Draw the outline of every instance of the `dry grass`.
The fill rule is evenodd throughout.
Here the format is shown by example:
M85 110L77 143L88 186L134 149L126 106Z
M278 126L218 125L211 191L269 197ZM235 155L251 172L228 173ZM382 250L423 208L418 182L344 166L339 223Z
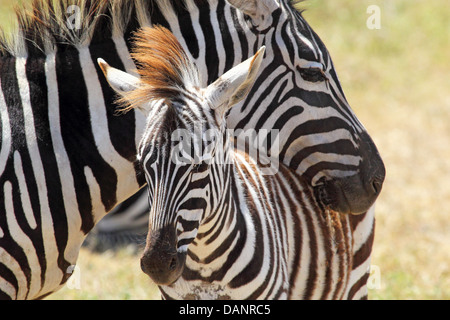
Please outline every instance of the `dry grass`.
M381 288L370 290L371 299L450 299L450 226L448 214L450 204L450 84L449 40L450 16L447 0L363 0L359 1L341 0L310 0L305 3L308 9L305 15L315 30L323 39L331 53L348 99L360 119L365 125L379 148L387 169L387 175L383 191L377 203L377 228L372 261L380 270ZM138 257L126 250L114 254L110 253L98 255L82 249L78 263L81 271L81 290L63 289L49 298L56 299L145 299L157 297L157 292L140 270ZM365 26L368 15L365 11L369 5L378 5L381 10L381 30L370 30ZM6 22L11 1L0 0L0 20Z
M66 286L59 291L47 298L51 300L115 300L160 299L160 294L158 289L151 281L148 276L141 272L139 254L130 248L126 248L116 252L108 251L101 254L93 253L89 250L82 248L77 264L77 268Z
M450 225L449 221L450 189L450 63L448 54L450 50L449 32L450 28L450 11L446 10L448 3L444 0L419 1L385 0L353 1L311 0L305 15L326 44L332 55L348 100L378 146L387 168L387 175L383 191L377 203L376 217L377 223L372 264L378 266L381 273L381 288L369 291L372 299L450 299ZM375 4L381 8L381 30L369 30L366 26L366 7Z

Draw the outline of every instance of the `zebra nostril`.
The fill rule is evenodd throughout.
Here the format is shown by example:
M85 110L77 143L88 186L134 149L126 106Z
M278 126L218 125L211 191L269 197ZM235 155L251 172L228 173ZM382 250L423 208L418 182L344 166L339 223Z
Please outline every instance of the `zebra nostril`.
M372 187L376 194L377 192L378 194L378 183L374 180L372 183Z
M141 259L140 262L140 266L142 271L147 274L148 273L147 271L147 267L143 259Z
M176 269L177 265L177 259L174 257L173 257L170 262L169 266L169 270L172 271Z
M372 185L372 190L374 193L374 194L378 195L380 192L383 184L382 180L378 179L379 178L375 178L372 180L371 187Z

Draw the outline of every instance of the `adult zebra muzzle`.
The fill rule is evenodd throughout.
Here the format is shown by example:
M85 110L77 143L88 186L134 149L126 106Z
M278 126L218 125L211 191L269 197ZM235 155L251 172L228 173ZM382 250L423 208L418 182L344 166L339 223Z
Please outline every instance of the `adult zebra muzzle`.
M360 164L357 174L339 178L323 179L314 189L316 199L323 205L331 210L346 214L361 214L366 212L371 208L381 192L386 173L384 164L374 144L368 135L363 135L363 139L360 145L359 152L360 150L363 159Z
M316 198L326 207L334 211L346 214L353 214L355 215L367 212L374 203L380 193L383 182L383 179L378 177L366 182L361 181L359 173L355 175L335 180L326 181L322 184L315 187Z
M177 251L177 241L175 228L171 227L166 227L155 231L150 231L147 241L147 245L142 257L141 258L141 270L145 273L158 285L170 285L176 281L181 275L184 269L186 258L186 254Z

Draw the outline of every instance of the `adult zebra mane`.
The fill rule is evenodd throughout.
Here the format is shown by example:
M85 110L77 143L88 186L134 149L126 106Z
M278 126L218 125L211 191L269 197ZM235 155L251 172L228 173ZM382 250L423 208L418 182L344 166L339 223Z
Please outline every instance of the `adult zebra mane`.
M159 5L167 8L169 1L173 8L186 6L186 0L33 0L31 8L24 5L16 6L16 32L10 33L0 29L0 56L24 56L32 54L44 54L54 51L56 45L79 46L85 46L116 36L123 36L127 29L136 29L141 26L150 26L150 16L153 6L159 3ZM290 2L292 6L301 11L299 4L302 0L280 0ZM207 0L196 0L197 4L203 2L207 3Z
M56 46L86 46L116 36L123 35L131 23L138 25L148 23L148 14L153 3L159 1L131 0L33 0L31 7L23 5L15 7L16 21L16 32L6 34L5 30L0 30L0 56L10 55L15 56L24 56L32 54L44 54L54 51Z

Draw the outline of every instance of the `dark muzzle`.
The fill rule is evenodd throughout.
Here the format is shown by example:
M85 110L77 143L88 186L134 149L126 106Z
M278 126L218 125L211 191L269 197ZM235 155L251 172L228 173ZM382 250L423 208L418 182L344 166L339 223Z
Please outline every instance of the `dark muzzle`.
M360 151L363 159L359 167L358 173L347 177L323 179L314 189L316 199L326 207L334 211L347 214L361 214L366 212L371 208L381 192L386 173L384 164L374 144L369 136L365 135L360 147Z
M147 245L143 255L141 258L141 269L158 285L169 285L176 281L181 275L183 271L186 258L186 254L177 252L177 241L175 228L171 227L165 227L156 231L149 231L149 235L147 241Z

